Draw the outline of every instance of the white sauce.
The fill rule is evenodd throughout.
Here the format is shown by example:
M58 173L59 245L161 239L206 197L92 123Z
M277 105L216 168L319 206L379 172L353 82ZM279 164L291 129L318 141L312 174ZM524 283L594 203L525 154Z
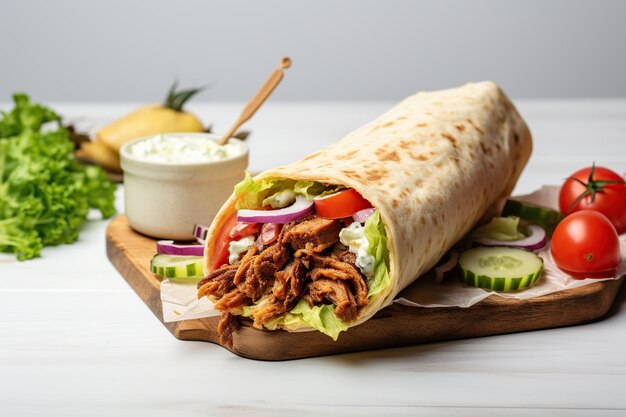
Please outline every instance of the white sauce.
M372 276L374 268L375 258L369 252L369 243L364 233L364 228L359 222L354 222L349 226L341 230L339 234L341 243L347 246L349 251L356 254L356 265L365 276L369 278Z
M238 261L242 253L246 252L254 243L255 239L254 236L249 236L236 241L231 241L229 245L229 264L232 264Z
M227 159L244 153L244 144L232 141L224 145L219 145L215 140L206 137L174 135L158 135L153 137L140 141L130 146L129 153L139 159L150 162L171 163L187 163L210 162Z
M277 209L286 207L294 203L296 198L294 191L289 189L285 189L287 190L280 191L267 198L262 201L262 206L266 206L269 205L273 208Z

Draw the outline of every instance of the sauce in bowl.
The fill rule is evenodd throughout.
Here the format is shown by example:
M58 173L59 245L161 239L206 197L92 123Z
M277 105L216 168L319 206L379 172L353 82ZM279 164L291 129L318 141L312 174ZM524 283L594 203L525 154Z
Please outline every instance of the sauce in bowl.
M193 229L195 224L209 224L224 202L231 195L234 185L243 179L248 162L248 147L243 141L231 138L226 145L221 146L216 142L221 138L205 133L170 133L142 138L126 144L120 149L121 163L124 175L125 211L130 226L136 231L155 238L177 240L194 240Z
M240 142L230 141L224 145L219 145L215 139L205 136L191 135L187 136L183 135L172 135L162 134L135 142L127 149L128 154L137 159L150 162L174 164L212 162L229 159L241 155L246 152L246 148L244 144Z

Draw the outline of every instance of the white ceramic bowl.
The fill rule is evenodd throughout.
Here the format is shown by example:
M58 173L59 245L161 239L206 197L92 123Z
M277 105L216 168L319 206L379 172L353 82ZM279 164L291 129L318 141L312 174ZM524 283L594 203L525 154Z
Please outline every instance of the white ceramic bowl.
M175 163L155 162L143 160L131 153L130 148L133 144L149 138L140 138L126 144L120 149L121 165L124 172L125 204L125 213L132 228L141 233L155 238L179 240L194 240L193 229L195 224L209 225L227 198L231 195L234 185L243 179L248 163L249 151L247 145L236 139L229 139L242 144L243 152L239 155L218 161L183 163ZM214 135L202 133L170 133L166 136L178 136L187 138L200 137L218 140Z

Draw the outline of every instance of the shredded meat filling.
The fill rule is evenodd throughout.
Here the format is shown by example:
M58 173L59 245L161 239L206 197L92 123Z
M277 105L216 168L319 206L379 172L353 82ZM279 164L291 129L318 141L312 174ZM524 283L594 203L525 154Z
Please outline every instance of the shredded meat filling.
M319 217L315 217L309 220L301 222L288 229L283 238L282 242L287 243L295 250L310 248L316 252L320 252L336 243L339 239L339 233L342 228L341 221L325 219Z
M234 313L241 313L243 310L243 306L251 305L251 300L245 295L236 288L226 294L217 301L214 306L217 310L224 311Z
M355 265L356 257L339 242L339 235L342 225L340 221L325 219L311 215L284 225L276 242L264 247L259 238L238 263L221 267L198 283L198 297L207 296L216 298L215 308L223 312L218 328L221 343L232 345L232 334L237 328L238 323L234 315L243 313L243 306L254 306L250 313L255 327L260 328L273 319L289 311L302 299L312 306L332 302L337 318L348 322L357 318L359 310L367 304L367 286L365 278Z
M257 256L250 260L250 264L245 276L245 280L236 285L240 291L255 302L261 298L261 297L271 285L274 280L274 274L280 270L287 262L290 254L286 248L278 244L274 244L266 249Z
M288 311L288 309L281 300L276 299L272 294L267 299L263 301L261 305L256 308L255 309L252 315L254 327L258 328L262 328L264 324L276 317L280 316Z
M337 259L341 261L349 264L356 268L356 254L347 250L345 250L340 253L336 255Z
M236 317L231 314L226 312L222 314L217 328L221 344L232 348L233 344L233 334L238 328L238 323Z
M346 281L341 281L330 279L319 279L308 284L307 289L307 293L303 298L310 306L328 301L335 305L334 311L336 316L343 321L353 321L357 316L357 305Z
M200 298L204 296L212 296L220 298L230 291L234 286L233 280L237 271L237 265L226 265L214 271L199 282L197 286L198 290L198 297Z
M257 246L252 246L244 256L239 265L236 273L233 279L233 282L236 286L242 283L254 259L254 255L260 250Z
M272 291L274 297L278 300L282 300L284 305L287 307L292 305L300 296L303 290L306 277L307 271L302 262L298 259L297 259L287 265L283 270L276 273L274 285Z
M339 280L345 280L351 282L356 297L355 297L358 307L362 307L366 305L368 300L367 296L368 292L368 288L363 276L359 271L357 267L351 264L329 256L325 256L308 251L300 251L295 255L302 257L305 263L307 263L311 271L310 276L312 280L317 280L323 277Z

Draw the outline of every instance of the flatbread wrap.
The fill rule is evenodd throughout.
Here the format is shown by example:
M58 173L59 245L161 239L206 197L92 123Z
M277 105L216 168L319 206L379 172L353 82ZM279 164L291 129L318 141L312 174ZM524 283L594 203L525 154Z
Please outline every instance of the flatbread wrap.
M336 340L340 332L364 322L392 302L400 291L431 268L501 199L510 194L531 153L532 144L529 130L509 99L494 82L480 82L442 91L421 92L409 97L373 121L354 131L338 142L291 164L266 171L254 177L247 176L222 207L209 229L205 251L205 278L198 285L198 296L210 298L223 313L218 327L223 343L231 343L240 316L251 318L256 328L293 331L319 330Z

